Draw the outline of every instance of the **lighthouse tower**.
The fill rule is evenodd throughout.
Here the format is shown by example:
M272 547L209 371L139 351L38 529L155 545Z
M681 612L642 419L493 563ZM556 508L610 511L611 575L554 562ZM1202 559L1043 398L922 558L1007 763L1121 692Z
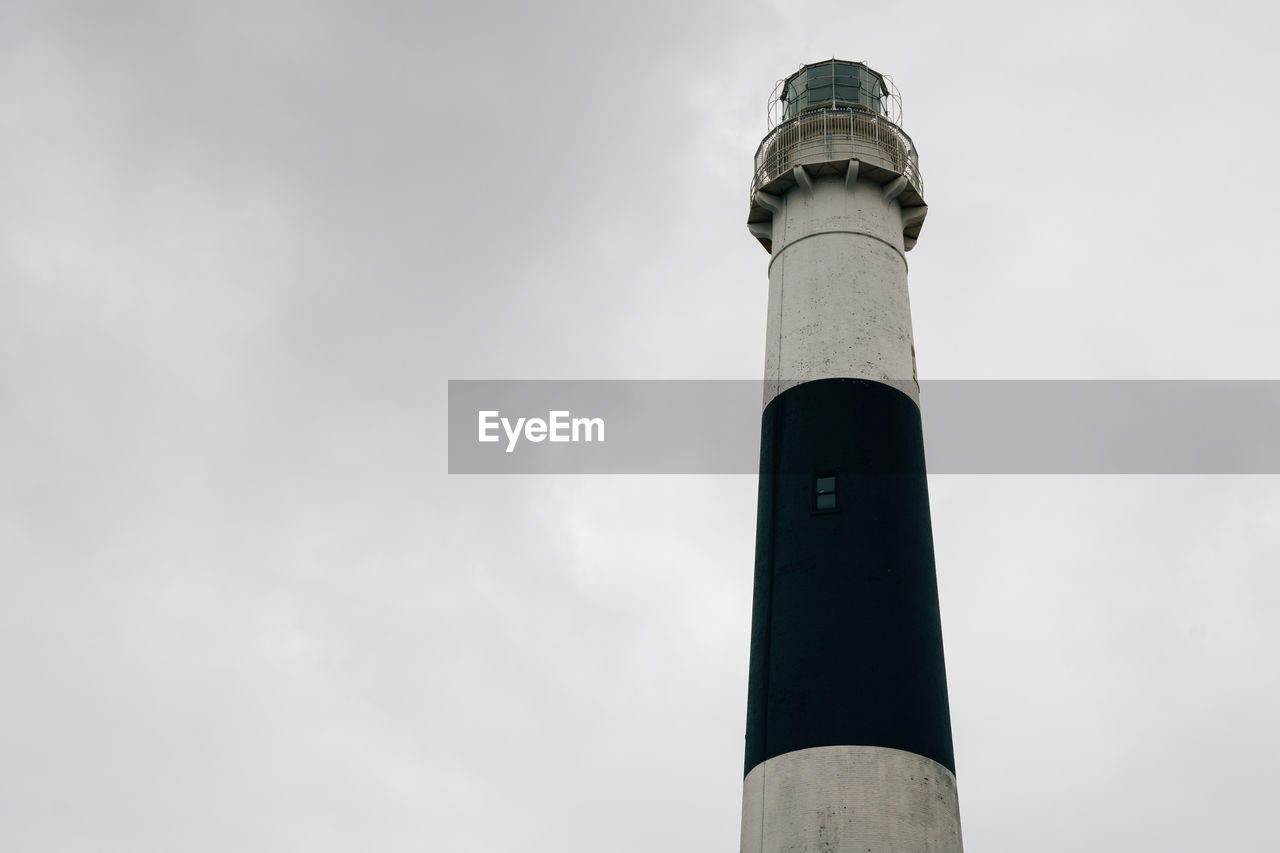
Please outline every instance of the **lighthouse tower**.
M780 83L770 101L770 129L756 152L748 228L769 253L769 297L741 848L744 853L960 853L962 846L908 293L906 252L915 245L927 212L915 146L900 126L900 99L890 81L861 62L831 60L804 66Z

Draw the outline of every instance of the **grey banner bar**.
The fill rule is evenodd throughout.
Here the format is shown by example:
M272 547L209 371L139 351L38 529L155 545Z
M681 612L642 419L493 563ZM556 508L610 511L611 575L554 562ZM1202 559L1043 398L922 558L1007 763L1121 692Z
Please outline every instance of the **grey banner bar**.
M921 401L928 471L935 474L1280 474L1280 380L1197 380L938 380L921 382ZM756 474L764 382L743 380L449 380L449 472L457 474Z

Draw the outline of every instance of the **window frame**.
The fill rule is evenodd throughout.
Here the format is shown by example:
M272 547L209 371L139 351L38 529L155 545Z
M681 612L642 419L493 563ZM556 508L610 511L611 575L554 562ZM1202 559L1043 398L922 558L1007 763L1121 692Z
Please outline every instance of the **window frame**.
M831 470L825 470L814 473L811 484L811 513L816 514L824 514L837 513L841 511L839 496L839 472ZM820 483L824 480L831 480L831 486L827 489L821 488ZM822 498L831 497L831 506L821 506Z

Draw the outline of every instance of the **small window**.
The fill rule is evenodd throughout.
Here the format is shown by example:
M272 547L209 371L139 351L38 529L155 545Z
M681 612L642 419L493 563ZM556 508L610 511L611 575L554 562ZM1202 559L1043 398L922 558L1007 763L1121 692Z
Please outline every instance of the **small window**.
M838 509L837 490L837 479L834 473L815 475L814 482L814 510L819 511L834 511Z

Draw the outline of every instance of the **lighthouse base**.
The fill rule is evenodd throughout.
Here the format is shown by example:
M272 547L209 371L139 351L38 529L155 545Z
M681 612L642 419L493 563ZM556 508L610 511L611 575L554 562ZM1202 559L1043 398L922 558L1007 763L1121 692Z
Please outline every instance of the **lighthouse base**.
M936 762L907 751L871 746L828 746L795 751L775 757L756 766L744 780L741 853L789 853L795 851L841 853L962 853L956 782L951 771Z

